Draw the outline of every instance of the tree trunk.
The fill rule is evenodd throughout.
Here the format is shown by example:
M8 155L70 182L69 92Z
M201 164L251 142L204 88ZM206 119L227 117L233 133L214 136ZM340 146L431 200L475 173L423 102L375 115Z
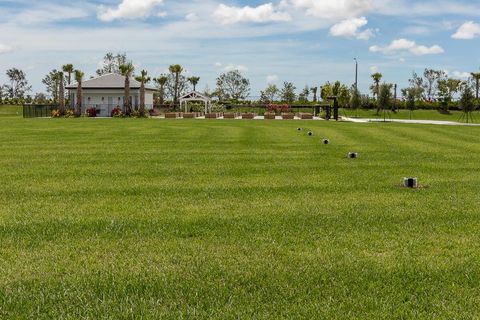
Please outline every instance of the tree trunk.
M174 94L174 107L177 108L178 100L178 94L179 78L179 73L176 73L175 83Z
M140 95L140 115L143 117L145 114L145 86L143 81L141 82Z
M81 82L79 82L77 88L77 95L76 112L76 116L79 117L81 116L82 100L83 100L82 93L82 86Z
M480 78L476 78L476 98L478 101L479 97L479 92L480 86L479 88L480 83L478 82L480 82Z
M64 90L64 86L63 75L62 73L60 77L59 92L59 104L60 114L63 115L65 114L65 103Z
M129 78L127 75L125 79L124 98L124 104L125 112L128 116L129 115L131 114L130 95L130 85Z

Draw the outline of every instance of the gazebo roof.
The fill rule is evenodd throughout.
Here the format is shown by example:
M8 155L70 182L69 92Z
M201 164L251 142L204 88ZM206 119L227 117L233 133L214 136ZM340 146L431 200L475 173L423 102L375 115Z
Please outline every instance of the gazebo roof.
M212 100L211 98L197 91L193 91L186 94L181 97L180 98L181 101L206 101L208 102Z

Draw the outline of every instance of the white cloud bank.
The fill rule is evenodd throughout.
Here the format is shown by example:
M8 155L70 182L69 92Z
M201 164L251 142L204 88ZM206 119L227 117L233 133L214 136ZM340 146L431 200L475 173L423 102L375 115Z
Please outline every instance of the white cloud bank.
M218 5L213 14L214 19L218 22L224 25L229 25L239 23L250 22L261 23L274 22L291 21L291 16L287 13L279 10L271 3L267 3L256 7L252 7L248 6L242 7L229 6L222 4Z
M104 6L99 7L97 15L99 19L103 21L108 22L119 19L134 19L145 18L153 14L153 9L157 6L163 3L163 0L124 0L115 8L108 8Z
M374 29L367 29L360 32L360 29L368 24L368 20L364 17L359 18L353 18L342 21L332 26L330 30L330 35L337 37L341 37L354 38L362 40L367 40L374 36Z
M470 78L471 77L471 73L468 72L454 71L452 74L453 77L459 79L463 80L466 79Z
M266 78L267 85L268 84L274 84L279 81L279 77L276 75L268 75Z
M457 39L467 40L476 38L476 37L480 36L480 24L476 23L472 21L467 21L469 22L466 22L461 26L459 28L456 32L456 33L452 35L452 38Z
M0 43L0 54L3 54L8 53L12 51L13 51L13 47L3 44Z
M296 8L305 10L307 15L314 16L312 17L334 21L338 21L361 16L373 9L373 4L371 0L290 0L290 3Z
M369 48L371 52L377 52L385 54L395 54L405 52L409 52L415 55L421 56L422 55L427 55L440 54L444 52L443 48L437 45L432 45L434 46L428 47L423 45L419 45L414 41L409 40L405 39L398 39L393 41L392 41L390 45L386 46L378 46L376 45Z

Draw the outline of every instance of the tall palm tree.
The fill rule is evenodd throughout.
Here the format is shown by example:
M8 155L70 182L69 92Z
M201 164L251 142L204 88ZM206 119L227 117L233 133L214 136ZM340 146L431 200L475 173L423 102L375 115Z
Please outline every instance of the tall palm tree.
M196 91L196 86L200 80L200 77L196 77L194 76L189 78L188 79L189 83L190 82L193 87L193 91Z
M141 83L140 92L140 115L143 117L145 114L145 84L149 82L150 82L151 78L149 76L148 78L148 73L146 70L142 70L140 76L136 77L136 80L140 82Z
M164 103L165 90L165 86L168 80L168 77L164 76L160 76L160 77L154 79L154 82L158 85L159 89L159 103L162 107Z
M63 72L67 74L67 79L69 86L71 83L71 77L74 72L74 68L72 64L67 64L62 67Z
M373 78L374 84L371 88L374 96L375 97L378 99L380 84L380 82L383 76L381 73L377 72L371 75L372 80Z
M313 94L313 102L317 102L317 95L318 87L311 87L310 90Z
M480 83L480 72L475 72L471 73L472 76L475 81L476 94L476 98L477 100L479 99Z
M171 65L169 68L169 72L174 75L175 79L174 88L174 101L173 101L175 108L176 108L178 104L179 92L179 86L180 76L183 71L183 68L178 64L174 64L176 65Z
M129 115L132 113L132 108L130 98L130 78L134 71L134 67L133 65L130 61L129 63L123 64L119 66L120 73L125 77L124 94L124 106L126 114Z
M76 112L76 116L79 117L81 116L82 102L83 98L82 95L82 83L84 75L84 73L83 72L79 70L75 70L74 73L75 79L77 83L77 93Z
M60 114L63 115L65 114L65 97L64 90L65 92L64 83L64 75L62 71L61 70L58 74L59 89L58 98Z
M73 64L65 64L62 68L63 72L67 74L67 80L69 86L71 83L71 77L74 72L74 69ZM69 100L70 106L73 107L73 103L72 94L69 94L68 98Z
M58 105L59 99L59 91L60 73L58 70L54 69L51 74L51 78L54 83L55 90L52 92L53 96L53 101L55 105Z

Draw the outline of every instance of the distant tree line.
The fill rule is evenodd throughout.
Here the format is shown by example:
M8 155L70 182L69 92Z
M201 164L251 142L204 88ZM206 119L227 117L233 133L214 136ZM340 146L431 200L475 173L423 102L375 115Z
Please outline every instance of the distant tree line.
M437 109L443 112L447 112L452 109L466 109L466 105L479 106L480 72L472 72L470 78L462 81L448 76L443 70L425 69L421 76L414 72L406 88L398 89L396 85L382 81L384 77L378 71L371 75L370 95L361 93L355 84L349 85L336 81L332 82L328 81L320 85L307 85L298 91L294 83L285 80L281 85L269 84L255 101L249 100L251 89L249 80L238 70L226 71L217 77L214 91L206 87L202 93L223 103L240 104L266 104L276 103L299 104L323 104L330 103L329 98L335 96L341 108L360 109L376 109L378 114L383 110L395 111L399 109ZM143 113L145 85L152 82L157 89L154 98L156 105L178 107L180 97L191 90L196 91L201 78L197 76L187 77L183 66L176 64L169 66L168 71L155 77L149 77L147 71L143 70L136 76L134 66L125 53L109 53L104 56L102 65L96 72L97 76L113 73L125 75L125 101L128 112L137 111ZM75 81L77 85L77 95L81 97L81 86L84 76L83 72L74 68L72 64L67 64L59 68L51 70L41 81L45 86L45 93L38 93L33 96L29 95L31 89L24 71L14 68L7 70L8 83L0 86L0 103L22 104L32 102L40 104L51 104L58 105L62 111L67 107L78 109L82 106L72 106L72 99L65 91L65 86ZM140 110L133 110L128 98L130 88L129 83L132 78L138 80L142 86Z

